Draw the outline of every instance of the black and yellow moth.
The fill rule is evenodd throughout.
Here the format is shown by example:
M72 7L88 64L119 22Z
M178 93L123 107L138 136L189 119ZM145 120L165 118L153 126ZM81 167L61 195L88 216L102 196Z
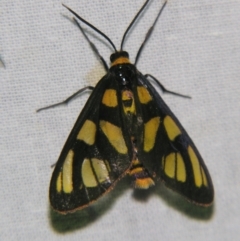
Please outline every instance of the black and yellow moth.
M119 52L108 37L66 6L64 6L80 20L95 30L108 40L114 49L114 53L110 57L111 64L109 68L83 30L80 24L76 22L92 47L102 61L107 72L105 76L98 82L76 122L65 144L55 167L50 184L50 202L53 209L61 213L73 212L84 208L91 204L110 191L120 179L127 175L131 175L134 188L147 189L154 185L156 181L160 180L168 187L182 195L191 202L204 206L208 206L213 202L214 192L212 181L204 162L194 144L178 120L159 95L149 80L155 81L163 91L179 95L165 89L152 75L144 75L136 69L136 63L143 47L150 35L161 13L167 2L162 6L154 23L149 30L136 58L135 65L130 62L128 53L122 49L125 37L132 26L149 1L147 0L129 26L124 35ZM65 103L71 98L87 88L84 88L60 104Z

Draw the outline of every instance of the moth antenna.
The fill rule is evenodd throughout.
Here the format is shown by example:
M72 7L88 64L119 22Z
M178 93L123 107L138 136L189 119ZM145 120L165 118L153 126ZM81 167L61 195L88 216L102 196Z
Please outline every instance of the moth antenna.
M165 7L167 3L167 1L165 1L165 2L161 8L157 16L154 21L154 22L150 28L149 29L142 44L141 45L137 53L135 60L135 65L136 65L142 51L145 45L152 33L157 22L157 21Z
M106 71L108 71L108 69L109 69L107 64L103 57L100 54L97 48L94 44L88 37L86 33L83 29L79 22L74 18L73 19L74 21L82 33L89 44L94 53L98 56L102 63Z
M68 7L66 5L62 4L64 7L68 9L71 13L75 15L77 19L78 19L87 25L103 37L108 41L113 48L116 53L117 51L117 50L115 46L109 37L102 32L94 26L84 19L78 15L78 14Z
M122 40L120 49L122 52L124 42L127 35L130 30L138 18L139 16L145 8L148 3L150 0L147 0L138 12L132 21L129 25L124 34Z

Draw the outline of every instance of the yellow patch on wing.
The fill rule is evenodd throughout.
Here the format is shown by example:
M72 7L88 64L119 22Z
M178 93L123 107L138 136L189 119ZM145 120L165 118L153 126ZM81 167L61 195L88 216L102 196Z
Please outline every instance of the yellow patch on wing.
M118 104L117 98L117 94L115 89L108 89L106 90L105 90L102 100L102 104L103 104L109 107L116 107Z
M77 139L80 140L84 141L85 143L89 145L93 145L95 142L96 130L96 126L94 122L90 120L86 120L84 123L77 136Z
M106 159L105 162L108 172L112 171L111 170L109 163Z
M188 152L190 160L192 165L193 171L194 176L195 184L197 187L201 187L203 183L203 180L201 172L201 167L198 159L194 151L190 145L188 148Z
M164 169L165 173L168 177L173 178L175 177L175 153L171 153L167 156L166 156L164 165Z
M57 192L60 193L62 190L62 172L60 172L57 178L56 185Z
M203 181L203 185L207 187L208 187L208 183L207 180L206 175L202 167L201 166L201 170Z
M149 152L154 146L157 132L159 127L160 121L160 117L155 117L151 119L146 123L144 125L144 139L143 148L145 152Z
M96 158L89 159L85 158L82 165L81 173L84 185L88 188L90 187L94 187L98 186L99 183L104 183L102 182L110 181L108 169L104 161Z
M186 180L186 168L182 157L180 153L177 153L176 156L177 164L177 168L176 172L177 180L183 182L187 181Z
M165 161L165 163L163 159L163 164L165 173L168 177L177 179L177 181L185 182L186 180L186 170L184 162L182 157L180 153L177 153L173 152L166 156Z
M73 150L70 150L67 155L64 162L63 167L63 171L62 169L63 175L62 179L63 185L63 191L66 193L71 193L73 189L72 176L73 171L72 169L74 154Z
M167 116L165 117L163 122L168 136L171 141L173 141L175 138L176 137L181 134L181 132L177 125L176 124L170 116Z
M91 158L92 164L96 174L98 182L101 183L108 181L108 182L110 181L108 168L110 168L110 167L106 165L104 161L96 158L92 158L92 160Z
M137 89L139 100L141 104L146 104L152 100L152 98L148 91L145 87L141 86L138 86Z
M118 127L109 122L101 120L100 123L100 127L103 132L108 139L108 140L113 147L120 153L123 154L127 154L128 149L127 148L122 132L121 128Z
M90 161L90 159L84 159L83 163L82 164L81 174L83 182L86 187L95 187L99 184L98 183L95 177Z

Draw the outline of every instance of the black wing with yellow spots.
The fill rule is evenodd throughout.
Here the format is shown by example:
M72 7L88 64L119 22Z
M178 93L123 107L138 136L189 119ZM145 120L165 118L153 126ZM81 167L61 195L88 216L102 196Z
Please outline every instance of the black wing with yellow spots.
M131 141L124 127L122 116L121 105L119 104L121 96L119 94L117 83L112 74L108 73L98 84L95 88L88 101L76 122L74 127L67 140L58 160L54 171L52 177L50 185L50 201L53 208L58 211L63 213L70 212L83 208L93 202L112 188L116 181L123 177L130 166L132 157L132 152L129 148Z
M211 178L202 158L199 153L194 144L178 120L153 87L145 77L139 73L138 76L138 87L141 91L136 102L139 107L144 124L142 137L142 141L139 146L139 158L140 160L152 176L156 176L157 179L161 179L167 186L181 194L191 201L201 205L209 205L212 203L214 194L213 186ZM141 136L138 137L141 141Z

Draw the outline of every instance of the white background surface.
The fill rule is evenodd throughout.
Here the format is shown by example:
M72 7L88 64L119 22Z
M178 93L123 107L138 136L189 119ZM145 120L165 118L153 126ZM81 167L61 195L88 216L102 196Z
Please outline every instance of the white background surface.
M48 187L52 171L50 167L57 159L63 145L73 125L87 98L87 93L68 105L49 110L36 114L36 109L62 100L84 86L93 85L104 75L104 70L76 26L67 20L73 16L61 5L61 1L24 1L0 0L0 54L7 68L0 67L0 126L1 134L0 151L1 155L0 168L1 191L0 204L0 240L182 240L237 240L240 236L240 163L240 26L240 0L188 0L182 1L170 0L163 13L150 40L142 53L138 68L142 73L150 73L159 79L168 89L193 96L191 100L160 93L187 130L204 158L212 177L215 188L215 200L213 208L203 209L191 204L159 185L144 198L136 198L127 181L121 182L112 193L91 208L66 216L61 216L50 211L48 196ZM118 47L124 31L142 4L143 0L126 1L122 0L89 1L65 0L64 3L73 9L109 36ZM126 41L125 48L130 54L132 60L157 12L163 1L155 0L151 4ZM95 34L92 39L107 61L112 50L97 39Z

